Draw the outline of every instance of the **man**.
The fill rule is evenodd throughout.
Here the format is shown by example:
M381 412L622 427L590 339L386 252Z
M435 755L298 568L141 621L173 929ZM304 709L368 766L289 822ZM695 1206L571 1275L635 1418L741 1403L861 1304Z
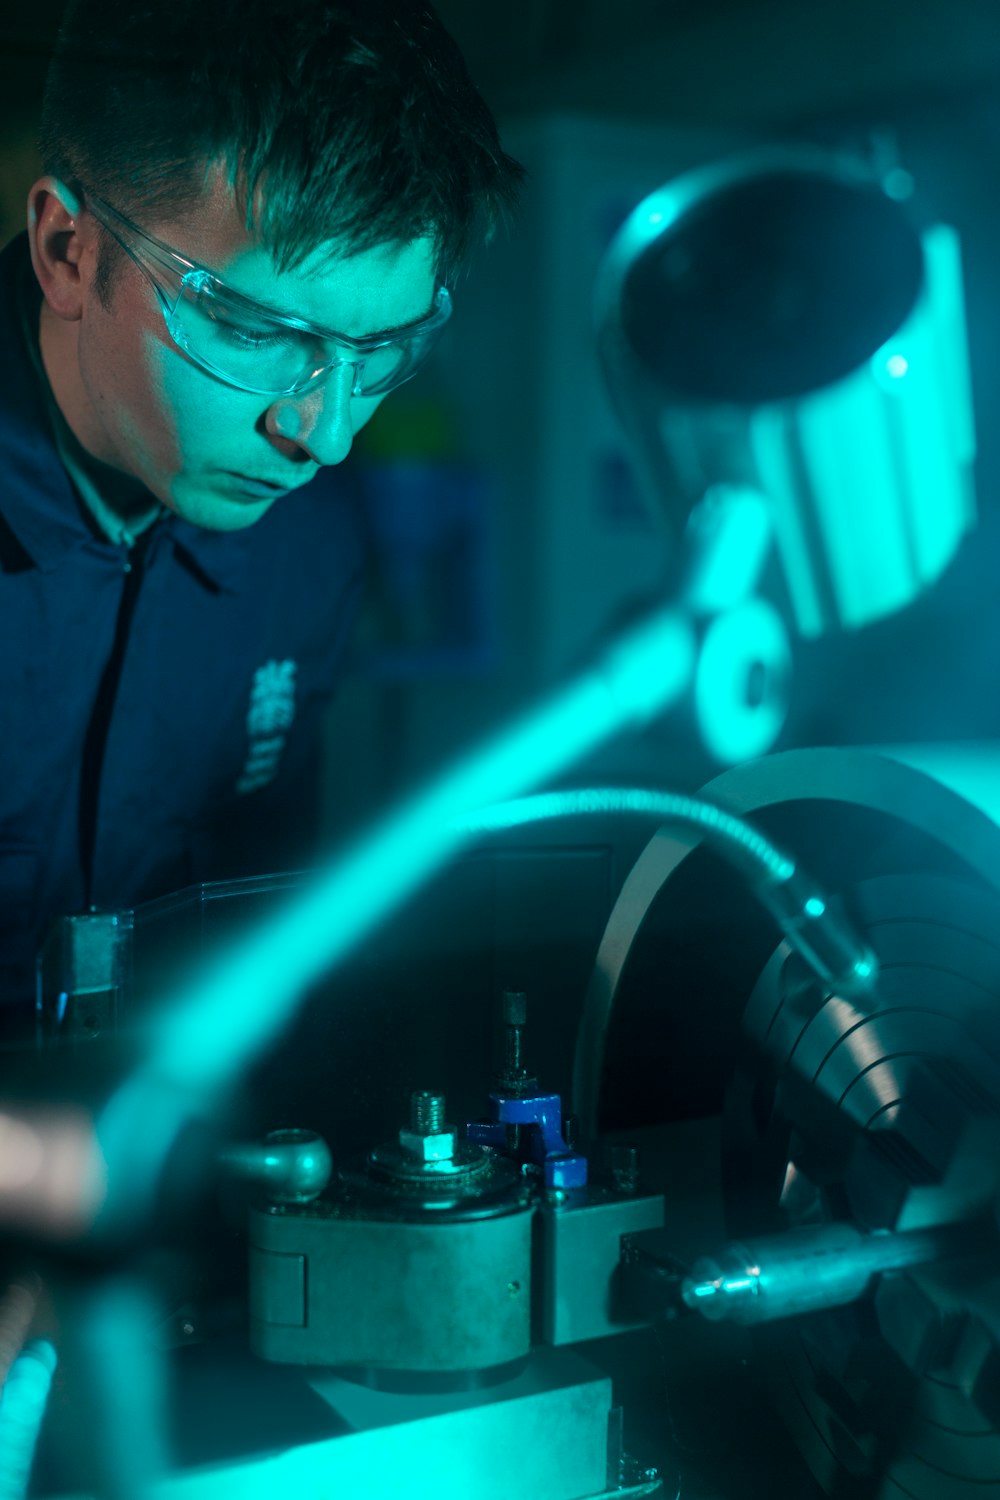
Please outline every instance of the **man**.
M494 123L435 13L421 0L146 0L126 8L108 0L70 0L46 86L40 142L44 173L29 191L27 230L0 257L0 721L0 1000L22 1011L32 995L35 952L54 915L124 907L194 882L283 868L305 857L313 828L321 710L333 687L359 593L363 535L351 489L334 470L385 395L419 368L450 314L448 286L474 237L488 234L514 197L521 168L501 151Z

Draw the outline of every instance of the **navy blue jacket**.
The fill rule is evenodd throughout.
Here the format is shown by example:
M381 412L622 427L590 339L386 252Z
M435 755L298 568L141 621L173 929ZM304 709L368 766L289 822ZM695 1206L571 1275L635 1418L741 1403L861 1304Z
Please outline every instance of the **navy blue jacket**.
M252 527L233 533L207 532L168 514L140 538L132 553L99 537L58 453L39 373L31 357L18 308L26 287L27 235L20 235L0 258L0 1003L31 1002L35 954L51 918L89 908L120 909L196 882L285 869L303 860L315 821L322 710L336 680L361 581L362 535L353 487L342 470L322 471L311 484L280 500Z

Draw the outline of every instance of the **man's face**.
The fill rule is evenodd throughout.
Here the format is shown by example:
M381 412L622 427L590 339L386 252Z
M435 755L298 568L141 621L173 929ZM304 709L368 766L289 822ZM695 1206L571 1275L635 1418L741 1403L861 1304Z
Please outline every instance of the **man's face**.
M321 466L339 463L348 455L353 437L384 398L351 397L352 368L336 368L311 392L273 399L232 388L192 361L170 338L151 284L131 259L124 259L108 310L95 293L96 227L90 218L79 260L79 316L71 319L43 307L42 350L56 397L78 439L94 458L139 481L161 502L186 520L213 530L235 530L254 524L282 494L309 481ZM356 337L413 322L429 312L435 291L434 245L429 239L386 245L345 258L322 248L295 270L279 274L267 252L253 242L236 211L222 173L217 171L197 211L140 227L212 271L235 290L281 312ZM282 488L262 495L247 490L248 481L270 481Z

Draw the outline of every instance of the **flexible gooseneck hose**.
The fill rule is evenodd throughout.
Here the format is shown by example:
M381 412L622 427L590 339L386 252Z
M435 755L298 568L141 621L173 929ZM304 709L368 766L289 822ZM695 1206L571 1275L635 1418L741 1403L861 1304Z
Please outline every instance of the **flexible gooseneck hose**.
M459 825L469 834L493 832L547 819L590 814L634 814L695 828L715 850L748 879L752 890L771 913L790 945L804 958L824 988L862 1000L873 991L878 971L877 957L862 936L855 931L842 909L824 895L815 881L788 855L751 825L711 803L673 792L623 788L604 788L546 793L514 800L482 810Z
M633 814L692 826L718 842L719 850L753 876L781 883L790 878L795 868L793 860L751 825L715 805L684 794L637 788L591 788L538 794L495 805L461 821L459 826L470 833L491 832L562 817L601 814Z

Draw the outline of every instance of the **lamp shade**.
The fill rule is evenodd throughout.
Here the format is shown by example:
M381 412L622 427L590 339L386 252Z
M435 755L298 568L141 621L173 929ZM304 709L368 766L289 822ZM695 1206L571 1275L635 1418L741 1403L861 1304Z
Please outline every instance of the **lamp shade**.
M905 606L940 575L976 516L972 472L975 449L958 238L941 224L918 233L906 209L862 162L802 148L772 148L748 153L686 174L653 193L632 212L609 247L597 281L597 339L609 391L630 440L640 479L678 537L693 506L716 484L756 489L767 498L798 630L806 636L863 625Z

